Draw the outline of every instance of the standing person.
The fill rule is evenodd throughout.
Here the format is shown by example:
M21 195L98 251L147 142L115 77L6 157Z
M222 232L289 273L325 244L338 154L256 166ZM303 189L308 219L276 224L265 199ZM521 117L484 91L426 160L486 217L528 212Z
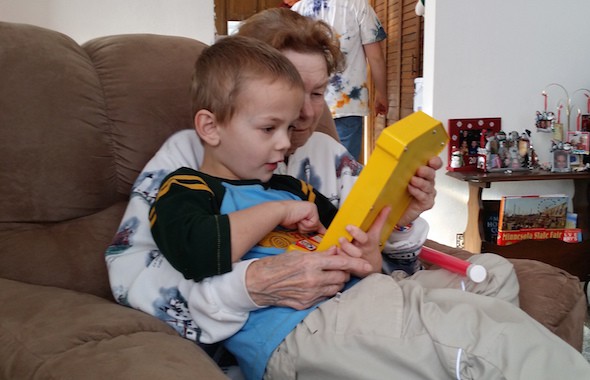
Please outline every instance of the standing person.
M334 74L331 78L326 94L326 99L335 121L339 137L342 143L358 161L360 155L363 137L364 117L369 114L369 93L367 83L367 64L369 64L375 88L374 100L375 114L386 114L388 109L386 70L385 60L381 48L381 43L387 36L375 12L366 0L299 0L291 9L303 15L324 21L332 26L339 39L342 51L346 58L346 65L343 72Z
M372 268L368 273L353 273L366 279L347 282L346 291L327 301L302 310L280 307L263 308L251 313L244 325L224 343L237 357L247 379L388 378L431 378L522 379L589 378L590 366L577 351L509 302L456 289L430 289L421 285L429 277L454 282L459 277L446 271L422 271L410 278L382 276L379 239L388 211L385 207L367 233L354 226L347 226L354 241L341 240L339 247L330 248L331 254L365 258ZM205 147L201 171L183 167L166 177L150 212L152 232L161 251L186 278L198 280L209 270L216 272L226 257L234 261L282 254L284 250L279 238L293 231L297 233L322 232L337 210L328 199L303 182L292 177L272 174L278 162L283 160L290 145L290 134L304 98L303 85L297 70L285 56L265 43L243 36L230 36L205 49L197 60L192 89L195 129ZM515 280L514 273L508 270L503 280ZM486 254L494 260L507 262L497 255ZM195 240L199 241L199 250L193 249Z

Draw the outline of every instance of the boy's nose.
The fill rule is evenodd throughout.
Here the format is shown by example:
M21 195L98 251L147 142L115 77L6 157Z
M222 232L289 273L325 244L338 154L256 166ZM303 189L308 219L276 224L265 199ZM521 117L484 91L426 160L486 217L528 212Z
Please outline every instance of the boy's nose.
M286 133L280 133L277 139L277 141L276 146L277 150L287 150L291 145L290 137L290 133L288 132L284 132Z

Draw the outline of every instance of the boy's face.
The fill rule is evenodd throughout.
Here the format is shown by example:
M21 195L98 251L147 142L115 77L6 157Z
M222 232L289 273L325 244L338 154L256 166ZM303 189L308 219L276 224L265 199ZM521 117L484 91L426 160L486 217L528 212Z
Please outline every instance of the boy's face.
M216 176L231 179L257 179L265 182L269 180L278 164L284 160L287 151L291 145L290 139L294 123L298 120L304 97L304 92L299 88L294 87L284 81L279 80L272 82L262 79L257 79L247 84L237 98L238 105L236 113L226 125L219 125L220 142L215 151L217 165Z
M315 130L321 116L324 111L325 104L324 95L329 81L327 66L325 59L320 53L301 53L290 50L285 50L281 52L292 62L299 72L303 80L305 87L305 97L303 106L300 113L299 118L295 123L295 128L291 140L292 144L286 155L292 154L298 148L304 144Z

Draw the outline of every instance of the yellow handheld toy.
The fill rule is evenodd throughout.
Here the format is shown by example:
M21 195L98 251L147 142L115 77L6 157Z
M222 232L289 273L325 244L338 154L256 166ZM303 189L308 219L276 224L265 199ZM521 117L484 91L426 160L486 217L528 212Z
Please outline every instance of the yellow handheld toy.
M419 111L391 125L383 130L376 143L376 147L348 196L333 220L321 241L305 239L294 243L289 249L310 250L325 250L334 245L338 245L338 239L345 236L350 242L352 238L345 228L348 225L353 224L367 231L380 211L387 205L393 206L380 238L381 245L385 242L410 203L410 195L407 190L408 183L419 167L426 164L430 158L439 154L448 141L448 136L441 122Z
M380 211L387 205L393 206L379 241L383 245L408 206L411 199L406 187L419 166L426 164L430 158L440 153L448 141L448 136L441 123L422 112L417 112L384 129L377 141L376 148L345 201L323 237L319 234L303 236L291 244L290 249L295 249L308 251L325 250L337 244L340 237L346 237L349 241L353 240L344 227L351 224L359 226L362 230L367 231ZM421 259L440 266L448 270L467 277L477 283L484 281L488 273L484 267L423 246L420 255Z

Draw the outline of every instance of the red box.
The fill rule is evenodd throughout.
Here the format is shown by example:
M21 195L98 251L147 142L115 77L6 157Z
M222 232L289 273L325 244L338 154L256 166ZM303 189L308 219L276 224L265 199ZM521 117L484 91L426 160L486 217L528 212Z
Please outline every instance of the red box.
M486 142L485 137L488 132L496 133L501 130L501 117L494 117L492 118L470 118L448 119L448 127L450 140L448 152L448 161L447 170L452 171L473 171L477 170L477 161L478 159L477 148L484 147ZM450 167L452 153L454 148L464 150L463 157L463 166L456 168ZM467 143L466 147L462 146Z

